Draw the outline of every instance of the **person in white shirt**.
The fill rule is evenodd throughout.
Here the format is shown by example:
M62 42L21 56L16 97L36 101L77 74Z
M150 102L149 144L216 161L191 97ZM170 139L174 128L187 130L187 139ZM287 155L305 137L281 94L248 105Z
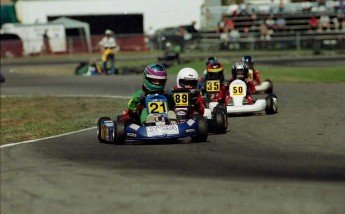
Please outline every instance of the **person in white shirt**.
M319 31L321 31L325 29L328 31L330 31L330 18L326 13L322 13L319 19Z
M105 35L99 43L100 47L101 46L103 54L102 56L103 68L103 72L107 74L108 74L107 67L107 62L110 61L110 69L111 74L118 74L117 70L115 68L115 55L119 49L119 47L116 42L114 36L113 38L113 33L111 30L107 29L105 32Z

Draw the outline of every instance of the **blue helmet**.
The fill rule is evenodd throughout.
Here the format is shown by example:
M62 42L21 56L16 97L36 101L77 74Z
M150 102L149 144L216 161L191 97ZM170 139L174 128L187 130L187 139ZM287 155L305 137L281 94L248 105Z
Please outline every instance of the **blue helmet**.
M253 69L254 64L254 60L252 56L243 56L241 61L247 64L249 68L249 69Z
M150 91L159 90L163 90L165 87L167 79L167 71L165 67L163 65L159 64L150 64L144 69L143 76L143 84L144 88Z

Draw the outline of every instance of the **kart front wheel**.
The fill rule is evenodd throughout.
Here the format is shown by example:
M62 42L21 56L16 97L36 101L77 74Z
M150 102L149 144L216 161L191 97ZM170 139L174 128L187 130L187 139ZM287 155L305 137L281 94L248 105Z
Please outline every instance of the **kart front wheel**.
M265 110L266 114L275 114L278 110L277 96L274 94L267 94L269 95L265 98L266 102L266 106Z
M196 114L194 116L193 114L193 119L196 119L198 123L199 132L193 137L191 137L193 141L203 142L207 140L208 136L208 128L207 121L203 116Z
M124 144L125 142L125 126L124 121L118 120L114 123L113 138L113 143L118 144Z
M109 117L100 117L97 123L97 131L98 141L101 143L108 143L106 140L102 139L101 134L102 130L101 129L101 123L104 121L108 121L112 119Z
M216 127L216 133L220 133L222 134L226 132L227 128L227 115L225 114L224 113L222 109L218 109L215 113Z

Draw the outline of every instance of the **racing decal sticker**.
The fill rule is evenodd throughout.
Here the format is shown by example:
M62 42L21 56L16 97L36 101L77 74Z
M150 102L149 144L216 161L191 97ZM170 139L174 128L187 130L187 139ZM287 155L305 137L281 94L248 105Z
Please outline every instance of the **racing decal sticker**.
M102 124L101 127L101 138L103 139L107 139L105 140L109 141L109 129L107 128L108 127Z
M195 121L191 119L190 118L187 122L188 125L191 126L195 123Z
M128 127L134 130L137 130L141 127L136 124L132 124Z
M220 90L220 81L218 80L210 80L206 81L206 91L209 92L219 92Z
M162 126L147 126L146 128L147 136L150 137L157 136L170 135L175 134L179 134L178 125L166 125Z

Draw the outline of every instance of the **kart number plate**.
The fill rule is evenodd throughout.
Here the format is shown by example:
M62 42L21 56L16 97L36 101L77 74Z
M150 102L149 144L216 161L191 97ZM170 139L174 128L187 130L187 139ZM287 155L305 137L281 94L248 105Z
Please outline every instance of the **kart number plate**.
M244 91L242 86L232 86L232 90L231 88L232 92L232 95L235 96L239 96L243 95L243 93Z
M166 113L167 111L167 106L166 102L158 101L154 101L152 102L148 102L148 107L149 113Z
M161 136L167 134L179 134L178 125L165 125L161 126L150 126L146 127L147 136L150 137L157 136Z
M174 97L175 105L178 107L185 107L189 106L189 93L174 93L173 95Z
M208 80L206 83L206 91L209 92L219 92L220 90L220 81L218 80Z

